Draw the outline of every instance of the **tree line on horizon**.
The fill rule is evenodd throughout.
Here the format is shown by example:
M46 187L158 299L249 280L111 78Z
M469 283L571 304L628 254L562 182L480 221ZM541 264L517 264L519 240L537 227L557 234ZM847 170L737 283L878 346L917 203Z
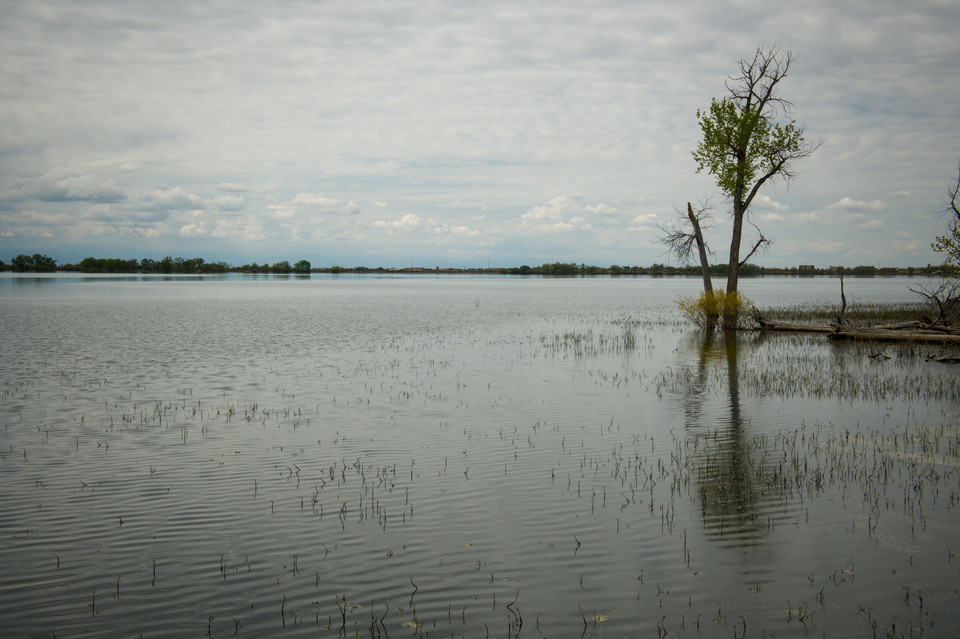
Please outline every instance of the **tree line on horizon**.
M337 266L313 268L308 260L302 259L292 264L287 259L271 264L252 263L234 266L223 261L209 262L201 258L164 257L158 261L150 258L132 259L87 257L77 263L57 264L57 260L45 255L37 254L32 255L18 254L7 265L0 259L0 270L19 272L137 273L144 274L214 274L237 273L289 274L332 273L474 273L571 277L604 275L617 276L643 275L652 276L700 276L702 267L690 264L678 266L656 263L649 266L630 266L620 265L602 266L561 262L545 263L539 266L476 268L397 268L343 267ZM937 276L952 273L958 269L950 264L903 268L862 265L852 267L832 266L825 268L803 265L792 267L766 267L748 263L739 267L739 275L747 277L774 275L850 275L854 276L919 275ZM712 275L723 276L727 271L727 265L718 263L708 266Z
M8 266L0 259L0 270L9 270L17 272L55 272L115 273L178 274L212 274L234 272L297 273L311 273L311 263L306 260L301 260L291 265L289 261L285 260L270 264L247 264L237 267L223 261L208 262L201 258L187 258L166 256L158 261L150 258L136 259L106 258L87 257L75 264L70 263L58 265L56 260L45 255L37 254L31 255L19 254L12 259Z

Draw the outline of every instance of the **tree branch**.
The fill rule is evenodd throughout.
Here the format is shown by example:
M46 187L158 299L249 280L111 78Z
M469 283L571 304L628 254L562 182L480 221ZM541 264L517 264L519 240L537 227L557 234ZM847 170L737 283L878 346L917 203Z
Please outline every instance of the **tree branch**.
M757 225L752 222L749 223L756 229L760 236L759 238L747 255L739 262L738 267L743 267L753 255L759 251L765 251L773 243L765 237Z
M958 202L958 198L960 198L960 161L958 161L958 176L947 193L947 204L944 213L951 214L956 218L953 222L955 225L960 223L960 210Z
M949 319L956 308L960 307L960 280L954 279L943 279L937 287L931 287L924 285L920 285L908 289L926 299L937 311L937 317L929 324L936 325L941 322L949 326Z
M688 264L694 261L698 249L695 228L688 228L688 214L675 207L674 210L677 216L677 220L669 225L656 224L662 235L657 240L668 247L663 254L674 256L679 263ZM692 207L688 206L701 230L711 228L713 221L712 208L709 199L700 203L698 208L694 213ZM704 250L712 256L713 252L704 241Z

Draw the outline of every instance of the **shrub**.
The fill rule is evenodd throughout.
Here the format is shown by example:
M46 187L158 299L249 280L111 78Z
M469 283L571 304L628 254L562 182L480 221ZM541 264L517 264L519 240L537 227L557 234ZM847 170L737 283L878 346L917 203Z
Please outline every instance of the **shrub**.
M676 304L688 319L702 328L710 327L710 317L714 318L714 322L719 325L725 316L732 315L737 318L736 325L731 327L724 326L725 329L737 329L746 327L749 321L749 310L752 306L752 301L737 292L728 294L724 289L710 292L702 291L698 297L681 297L677 300Z

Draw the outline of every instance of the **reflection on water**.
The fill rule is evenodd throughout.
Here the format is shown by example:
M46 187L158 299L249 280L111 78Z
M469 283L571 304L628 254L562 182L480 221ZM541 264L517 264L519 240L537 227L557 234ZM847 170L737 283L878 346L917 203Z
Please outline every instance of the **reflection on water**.
M712 538L734 546L756 545L779 522L797 516L790 504L790 491L784 490L775 470L768 468L764 451L750 432L751 418L743 415L740 395L738 362L740 349L749 347L752 343L737 334L728 332L718 333L711 332L695 336L698 355L695 379L686 398L687 429L692 442L699 498L704 525ZM701 408L712 366L726 379L726 405L719 412L704 413Z

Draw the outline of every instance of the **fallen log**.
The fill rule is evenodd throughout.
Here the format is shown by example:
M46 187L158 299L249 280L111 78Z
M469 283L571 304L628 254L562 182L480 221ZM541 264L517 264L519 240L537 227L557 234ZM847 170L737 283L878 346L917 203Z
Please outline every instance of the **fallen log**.
M894 330L917 329L922 329L927 325L915 320L907 321L895 323L877 325L870 327L873 329Z
M895 341L901 341L946 344L960 344L960 335L934 332L925 332L905 330L861 329L843 329L830 333L830 339L850 340Z
M800 324L780 323L763 321L759 325L759 329L765 331L801 332L826 333L831 333L835 331L835 328L830 326L820 326Z
M768 320L763 317L759 310L754 307L752 310L752 317L759 330L768 331L800 332L829 333L834 331L836 327L830 326L821 326L802 324L773 322Z

